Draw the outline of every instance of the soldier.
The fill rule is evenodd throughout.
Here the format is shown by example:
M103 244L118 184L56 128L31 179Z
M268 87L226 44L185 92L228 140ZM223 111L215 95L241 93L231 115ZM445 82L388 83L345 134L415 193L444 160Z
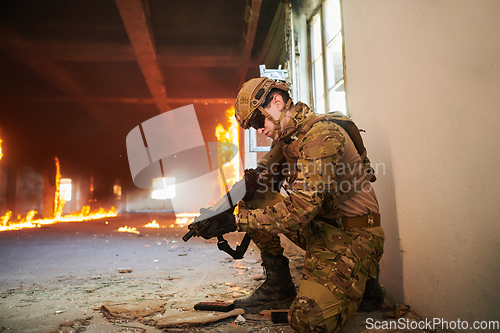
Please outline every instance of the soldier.
M262 264L265 270L266 280L253 294L245 298L235 300L236 307L243 308L250 313L273 308L289 308L288 321L297 332L334 332L340 329L357 310L372 311L378 310L383 303L384 293L378 282L378 264L383 252L384 235L381 227L378 203L371 182L375 179L358 129L351 120L338 112L326 115L318 115L301 101L294 105L288 93L289 87L284 83L265 78L257 78L247 81L242 87L235 102L235 116L240 126L245 129L252 127L262 134L272 138L274 144L281 141L286 163L277 168L282 171L278 176L285 176L287 188L286 193L273 186L277 181L273 171L269 172L268 178L258 180L264 185L251 201L239 201L237 215L223 213L211 218L215 227L205 231L204 237L213 237L210 230L241 231L248 233L261 252ZM280 232L305 251L305 260L302 280L297 293L291 278L288 259L284 256L279 236Z

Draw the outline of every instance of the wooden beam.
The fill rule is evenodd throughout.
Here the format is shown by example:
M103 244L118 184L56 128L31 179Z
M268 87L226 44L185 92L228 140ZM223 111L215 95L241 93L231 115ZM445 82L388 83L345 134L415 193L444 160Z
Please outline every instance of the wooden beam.
M237 89L239 90L245 81L249 66L256 33L259 19L260 11L262 0L252 0L251 10L251 14L246 33L245 45L242 58L242 62L239 73L239 80Z
M136 61L134 50L130 45L126 44L109 42L103 43L104 42L72 41L35 41L31 43L37 51L37 57L51 61L97 62L102 61L116 62L125 61Z
M49 61L93 62L136 62L137 60L135 52L131 45L111 42L67 41L32 41L30 44L32 49L36 51L37 58L43 59ZM172 51L171 48L164 47L156 49L157 60L160 68L190 67L194 68L215 67L240 67L242 60L241 55L231 55L223 54L228 51L215 49L207 51L210 55L198 55L199 51L195 47L180 51ZM26 54L22 54L23 57L33 57L31 50L26 50Z
M164 79L160 67L158 63L154 44L150 29L149 18L146 14L143 5L148 3L140 0L114 0L119 10L125 29L127 33L136 57L138 63L150 92L160 112L168 112L171 108L168 102Z
M241 56L206 56L202 55L192 56L179 55L167 54L158 53L159 62L163 68L189 68L209 68L218 67L222 68L233 67L241 67Z
M100 107L82 99L84 95L84 90L66 69L46 59L41 59L37 57L37 51L31 43L18 36L14 31L5 28L0 30L0 48L2 48L14 58L18 60L31 69L63 93L75 99L83 109L91 114L97 119L103 121L107 121L111 120L106 114L105 110Z
M155 100L151 98L105 98L99 97L95 98L89 97L63 96L52 97L40 96L0 96L0 101L15 102L35 102L58 103L84 103L107 104L156 104ZM226 98L168 98L167 101L170 104L182 104L186 105L191 104L234 104L236 98L232 97Z

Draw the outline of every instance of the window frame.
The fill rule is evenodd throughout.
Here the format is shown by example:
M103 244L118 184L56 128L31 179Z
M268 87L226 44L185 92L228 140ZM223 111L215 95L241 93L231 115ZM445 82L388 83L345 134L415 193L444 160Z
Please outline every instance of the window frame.
M342 11L342 0L338 0L340 8L340 31L326 44L326 37L327 34L325 21L326 15L326 5L329 0L323 0L319 6L314 10L307 21L308 46L308 75L311 92L310 96L311 104L316 113L321 109L317 103L316 95L317 95L315 80L315 72L313 54L313 26L316 19L320 20L322 72L323 76L322 80L323 84L323 105L325 112L332 111L336 111L330 109L333 101L330 98L330 92L335 90L343 84L344 86L344 94L345 114L349 117L349 110L347 101L346 78L346 69L345 44ZM340 35L342 41L341 45L342 49L342 78L335 82L330 89L328 86L328 73L329 67L327 61L327 51L329 46L335 43ZM333 75L335 75L335 69L332 67Z

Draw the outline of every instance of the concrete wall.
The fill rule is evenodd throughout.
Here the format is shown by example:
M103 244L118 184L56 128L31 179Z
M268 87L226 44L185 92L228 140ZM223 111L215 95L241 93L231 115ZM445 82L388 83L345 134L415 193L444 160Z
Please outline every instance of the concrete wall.
M431 318L438 317L447 320L499 320L500 308L499 297L500 255L499 229L500 219L500 178L496 172L500 164L500 36L500 0L442 0L438 1L368 0L344 1L343 6L348 105L351 118L367 131L364 136L371 160L378 165L378 180L375 185L379 198L387 240L382 266L382 280L391 298L408 304L421 315Z

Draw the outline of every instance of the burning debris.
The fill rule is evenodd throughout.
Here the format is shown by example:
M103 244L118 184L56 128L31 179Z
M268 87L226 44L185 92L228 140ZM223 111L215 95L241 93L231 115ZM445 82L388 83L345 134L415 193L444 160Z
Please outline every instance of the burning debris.
M80 222L118 216L113 206L108 212L102 208L94 212L90 212L90 206L84 206L79 213L66 215L55 218L47 219L32 219L39 213L35 210L28 212L25 218L18 217L18 221L10 221L12 214L9 210L4 216L0 217L0 231L19 230L25 228L33 228L56 223L65 222Z
M145 225L144 226L144 227L149 228L160 228L160 225L155 221L157 220L153 220L153 221Z
M136 229L138 228L125 226L123 227L118 228L118 232L125 232L139 234L141 233Z
M90 205L83 206L79 213L64 215L62 213L65 202L61 188L61 176L59 159L55 157L56 174L55 179L54 210L52 218L38 219L34 219L38 212L34 210L29 211L24 218L18 216L17 221L10 221L12 215L12 211L7 211L6 214L0 217L0 231L19 230L25 228L33 228L45 225L63 222L80 222L118 216L114 207L107 211L103 208L100 208L96 211L91 212Z

